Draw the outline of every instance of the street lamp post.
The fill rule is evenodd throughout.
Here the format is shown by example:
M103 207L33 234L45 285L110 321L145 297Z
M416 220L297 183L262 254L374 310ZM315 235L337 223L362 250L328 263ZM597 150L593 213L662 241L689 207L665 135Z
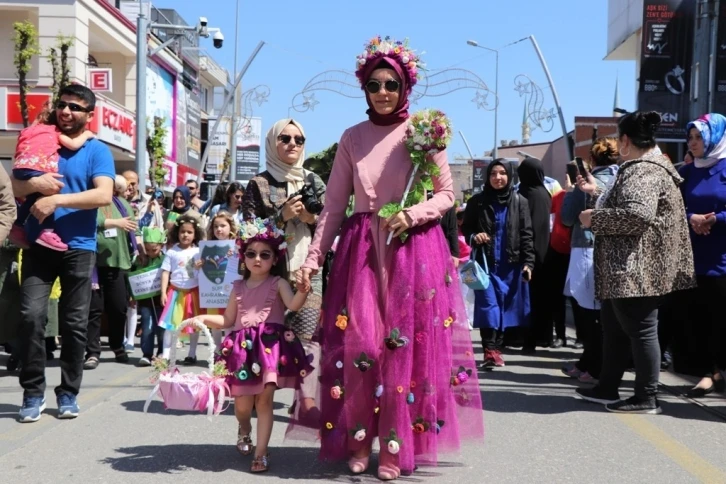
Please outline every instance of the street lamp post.
M194 32L200 37L209 37L211 32L215 32L214 39L214 46L220 49L224 38L219 28L208 27L206 17L200 17L199 24L195 26L181 25L173 25L150 23L145 12L144 2L140 2L139 14L137 20L136 44L137 49L136 56L136 141L135 167L139 180L138 187L139 193L145 193L147 124L146 123L146 80L147 58L153 56L176 41L185 32ZM151 28L181 32L170 35L169 39L150 51L147 39L148 31Z
M479 45L475 40L468 40L467 44L471 46L487 50L495 53L495 92L496 102L494 110L494 143L492 155L495 160L498 156L498 108L499 104L498 83L499 50L493 49Z
M568 134L565 121L557 92L545 59L534 36L530 34L529 38L539 58L548 81L557 109L563 135L563 138L567 147L570 160L574 159L574 155L571 144L568 138Z
M237 166L237 139L236 135L239 128L237 120L237 112L239 100L238 97L238 88L235 87L233 98L232 107L230 138L231 155L230 172L230 178L232 181L236 180ZM236 3L234 53L234 63L233 67L235 76L237 76L238 48L239 13L239 0L237 0Z

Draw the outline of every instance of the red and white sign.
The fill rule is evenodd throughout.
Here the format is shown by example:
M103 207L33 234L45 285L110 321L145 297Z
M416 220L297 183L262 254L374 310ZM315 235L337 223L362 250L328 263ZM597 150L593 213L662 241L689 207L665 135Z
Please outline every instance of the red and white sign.
M5 102L5 121L7 128L11 128L22 129L22 117L20 111L20 95L16 92L7 92ZM40 94L30 93L26 95L26 99L28 106L28 117L31 124L42 110L45 103L51 100L51 94Z
M95 91L112 92L112 68L88 68L88 85L91 90Z
M100 99L97 99L95 114L88 128L95 133L100 140L131 152L135 152L135 121L132 115Z

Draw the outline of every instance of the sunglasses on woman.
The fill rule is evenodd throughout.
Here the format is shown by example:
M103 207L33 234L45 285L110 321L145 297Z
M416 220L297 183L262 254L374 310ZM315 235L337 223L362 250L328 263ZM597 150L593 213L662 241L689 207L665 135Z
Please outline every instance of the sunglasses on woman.
M392 93L398 91L400 87L400 83L394 79L390 79L384 82L377 80L370 80L366 83L365 87L368 92L372 94L379 93L381 86L385 87L386 91Z
M91 112L91 109L80 105L76 103L63 101L57 101L54 107L58 110L64 110L67 106L71 112L82 112L87 113Z
M249 250L244 253L245 258L248 259L252 260L257 259L258 255L261 260L266 261L270 260L273 256L271 252L267 251L264 251L259 253L252 250Z
M284 144L286 144L290 143L293 138L291 135L282 134L278 136L278 140L282 142ZM304 136L301 136L298 135L294 136L294 141L297 146L303 146L306 140Z

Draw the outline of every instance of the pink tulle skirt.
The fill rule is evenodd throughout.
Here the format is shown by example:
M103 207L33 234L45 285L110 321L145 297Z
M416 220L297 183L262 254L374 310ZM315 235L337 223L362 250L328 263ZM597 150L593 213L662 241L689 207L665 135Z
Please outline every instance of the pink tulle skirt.
M380 249L390 251L386 277L381 277L376 266L379 259L374 242L379 230L371 213L352 215L344 225L337 249L323 306L320 404L321 416L321 460L346 460L352 451L371 445L372 439L379 438L381 450L397 456L402 472L412 472L416 464L436 464L441 453L457 451L463 440L472 439L483 443L483 410L472 346L458 274L453 265L442 231L435 222L411 229L405 244L396 238L389 247ZM381 280L387 280L387 287L381 287Z

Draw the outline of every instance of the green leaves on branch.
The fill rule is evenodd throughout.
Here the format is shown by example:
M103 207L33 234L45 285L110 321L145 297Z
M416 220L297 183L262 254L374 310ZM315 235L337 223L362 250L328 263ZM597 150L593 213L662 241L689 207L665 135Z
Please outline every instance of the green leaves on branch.
M54 47L49 48L48 52L49 60L51 64L53 81L51 88L53 95L53 104L58 100L60 89L70 83L70 70L68 64L68 52L74 43L74 38L69 36L67 37L60 34L56 37L56 43Z
M392 202L385 205L379 210L378 215L382 218L387 219L399 213L402 209L399 203Z
M167 156L166 149L166 145L165 141L167 136L167 130L165 126L165 118L154 117L154 124L153 129L147 139L147 149L150 160L150 178L154 186L159 187L163 187L167 171L163 164Z
M34 24L29 21L13 22L14 38L14 64L18 76L19 98L19 107L24 127L28 127L30 123L26 96L30 89L27 83L27 75L32 67L31 62L33 57L41 53L38 44L38 34Z

